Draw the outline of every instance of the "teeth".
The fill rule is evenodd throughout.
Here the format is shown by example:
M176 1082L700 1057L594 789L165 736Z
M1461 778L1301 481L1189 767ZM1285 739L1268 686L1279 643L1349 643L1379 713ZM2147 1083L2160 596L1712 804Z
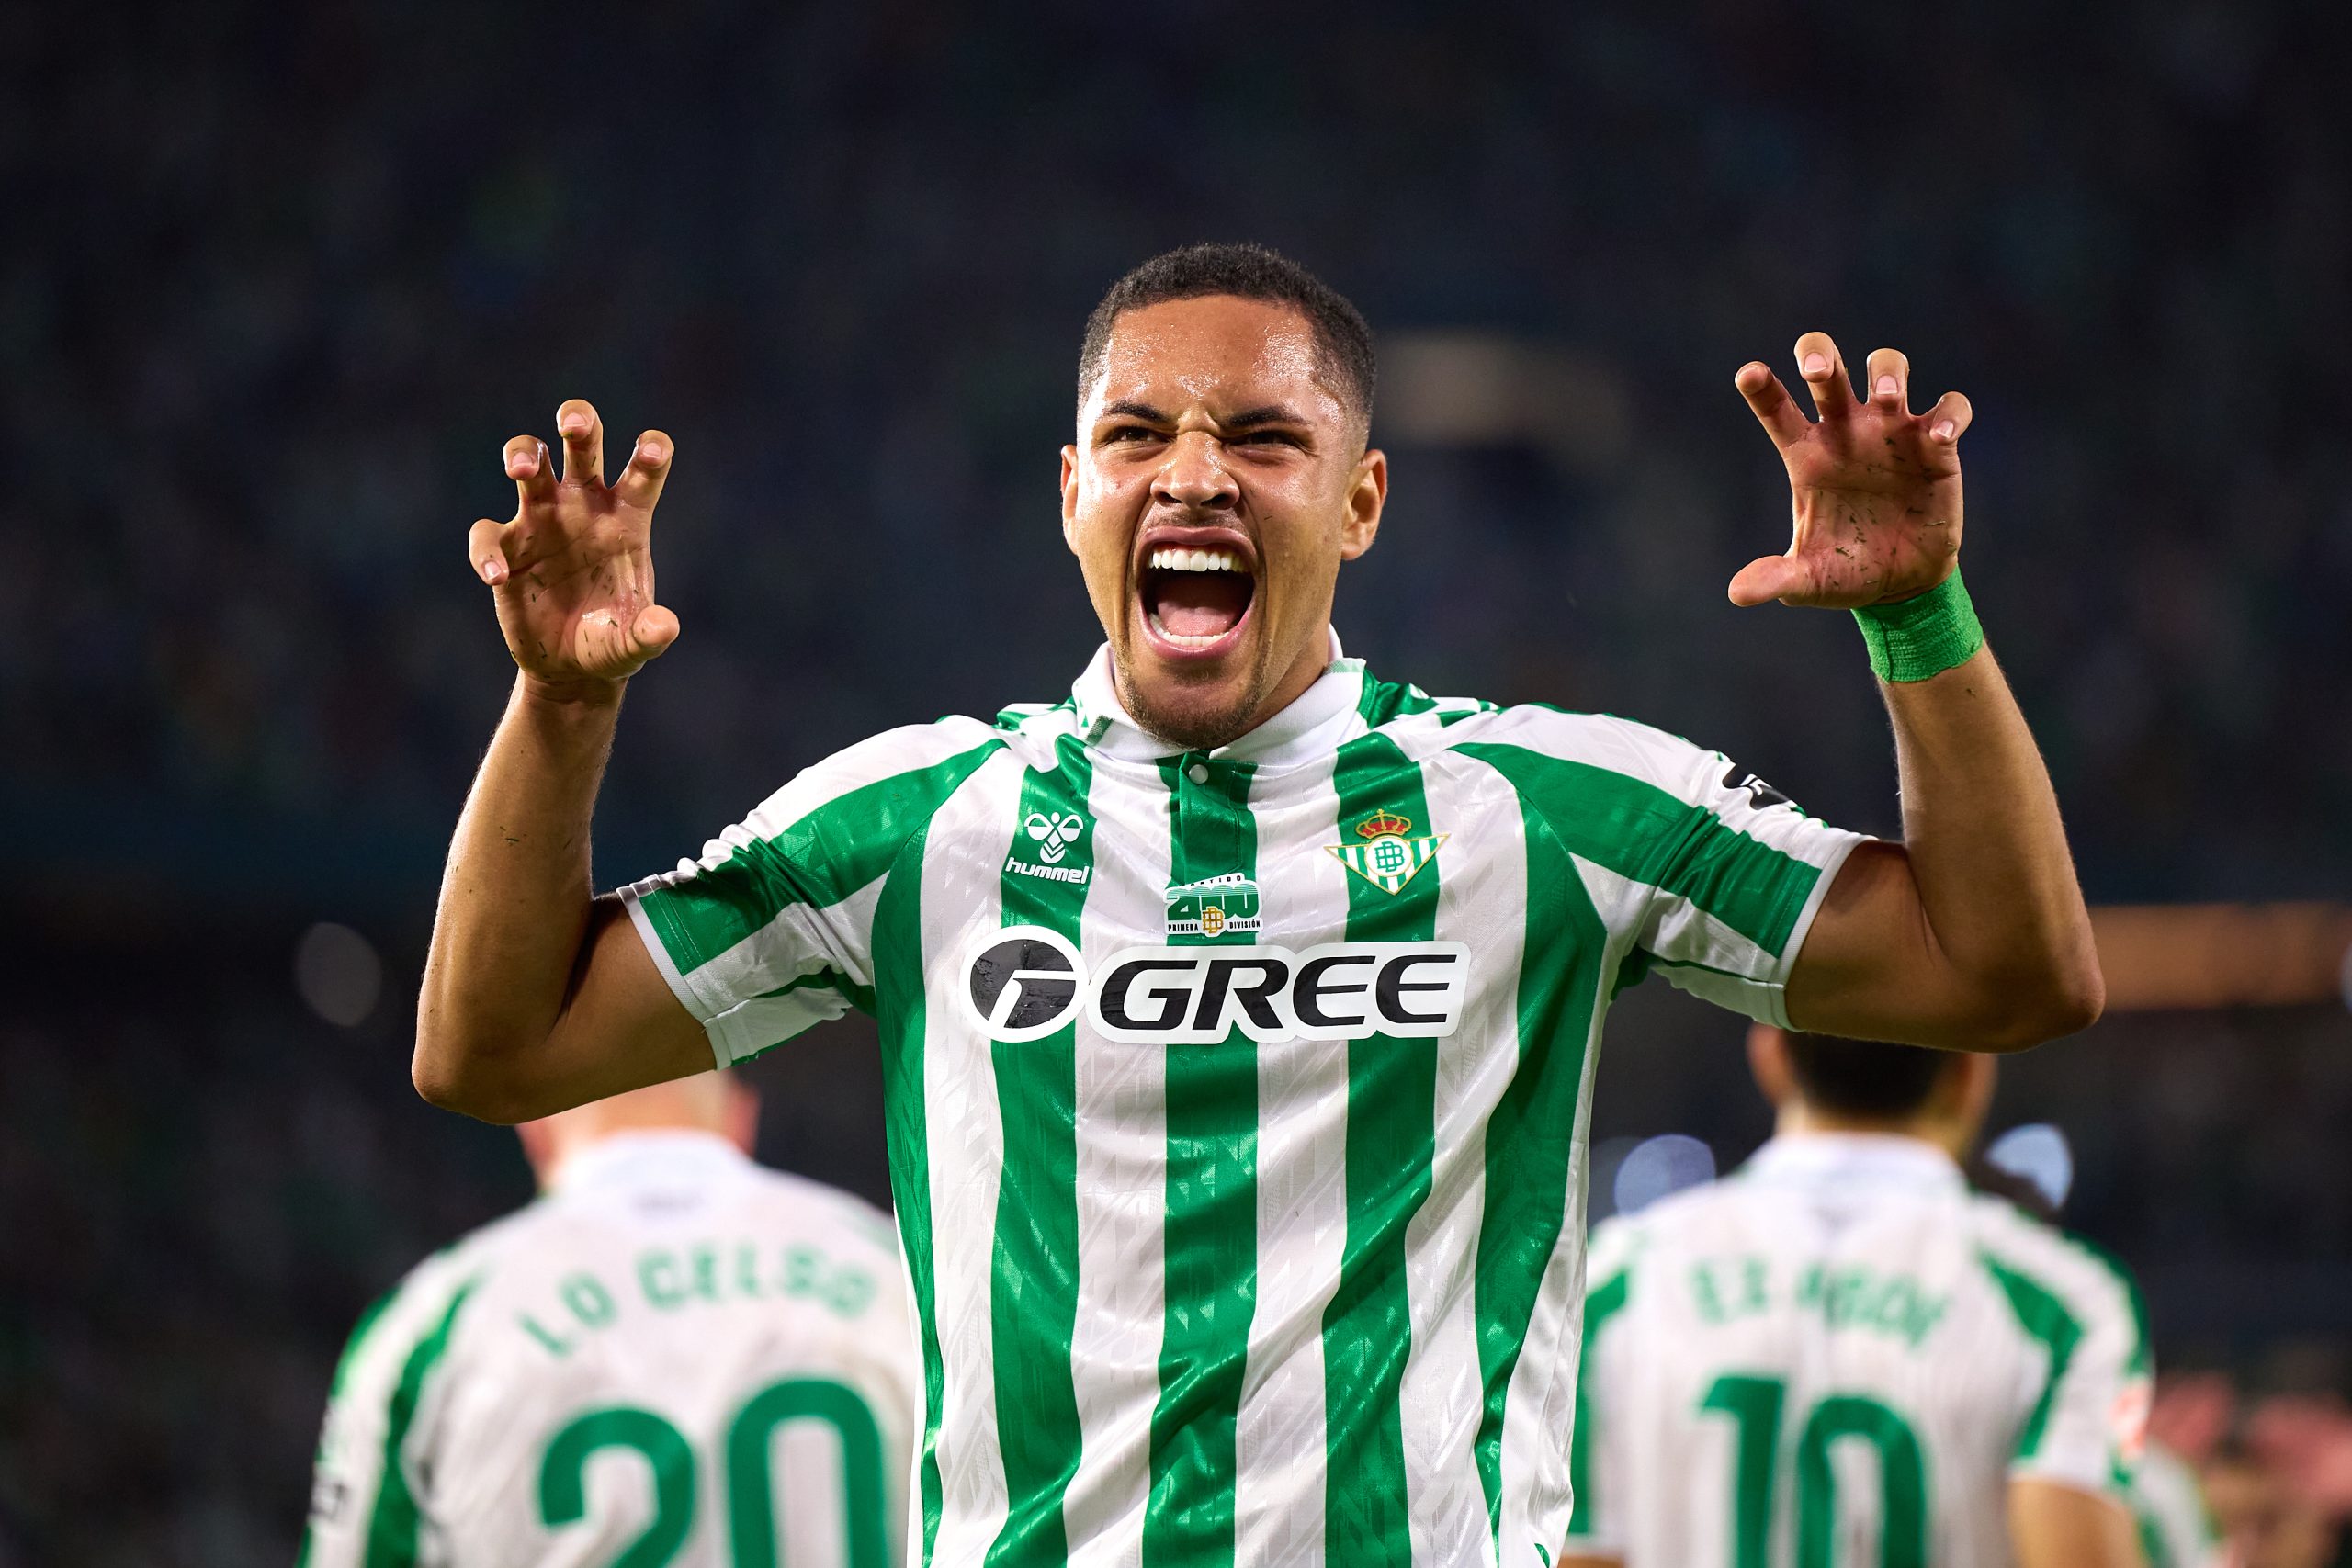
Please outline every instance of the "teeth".
M1147 561L1151 569L1193 572L1238 572L1242 570L1238 557L1232 551L1220 549L1187 549L1165 547L1154 550Z
M1175 646L1182 648L1206 648L1222 641L1231 633L1220 634L1187 635L1171 633L1164 625L1156 612L1149 616L1151 626L1163 639ZM1186 570L1182 567L1171 570Z

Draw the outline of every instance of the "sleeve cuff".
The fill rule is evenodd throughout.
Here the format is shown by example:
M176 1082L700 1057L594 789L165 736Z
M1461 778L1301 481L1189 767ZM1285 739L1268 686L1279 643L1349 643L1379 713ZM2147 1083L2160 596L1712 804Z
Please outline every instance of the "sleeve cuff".
M1825 859L1818 863L1818 875L1797 916L1768 980L1770 1017L1763 1021L1783 1030L1791 1028L1785 1005L1785 988L1829 890L1856 847L1877 840L1871 836L1834 829L1836 836Z
M713 1053L714 1067L725 1067L736 1059L719 1024L718 1014L696 992L690 979L678 968L645 906L638 887L623 888L619 897L644 947L673 995L703 1028Z

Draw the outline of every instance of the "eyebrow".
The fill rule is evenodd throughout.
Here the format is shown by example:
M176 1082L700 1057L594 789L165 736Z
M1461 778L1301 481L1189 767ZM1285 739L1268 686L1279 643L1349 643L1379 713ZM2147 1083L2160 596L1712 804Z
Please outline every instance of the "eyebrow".
M1272 424L1306 425L1308 421L1283 404L1266 404L1238 412L1219 422L1220 426L1229 432ZM1131 418L1152 423L1165 424L1170 422L1168 415L1151 405L1137 400L1122 400L1104 404L1098 419Z

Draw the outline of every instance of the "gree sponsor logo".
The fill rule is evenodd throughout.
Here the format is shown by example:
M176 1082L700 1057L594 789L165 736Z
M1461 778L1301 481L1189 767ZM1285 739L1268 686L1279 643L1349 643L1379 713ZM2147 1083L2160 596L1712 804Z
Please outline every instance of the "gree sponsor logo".
M967 949L960 1000L969 1020L992 1038L1010 1043L1039 1039L1082 1019L1105 1038L1127 1043L1176 1045L1222 1043L1238 1031L1250 1040L1352 1039L1373 1034L1417 1038L1447 1037L1458 1027L1468 991L1470 949L1458 942L1325 943L1295 952L1279 946L1163 947L1127 949L1089 965L1068 939L1043 927L1019 926L981 932Z
M1084 969L1077 948L1059 933L1042 927L1018 926L981 933L967 956L962 1000L969 1016L989 1036L1012 1043L1040 1039L1065 1026L1079 997Z

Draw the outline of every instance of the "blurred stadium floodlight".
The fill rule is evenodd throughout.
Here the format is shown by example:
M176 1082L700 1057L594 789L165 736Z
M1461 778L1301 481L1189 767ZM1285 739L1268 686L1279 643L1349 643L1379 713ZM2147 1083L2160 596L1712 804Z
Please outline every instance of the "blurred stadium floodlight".
M1700 1139L1682 1134L1665 1134L1643 1141L1627 1153L1616 1171L1613 1187L1616 1213L1630 1215L1679 1190L1713 1179L1717 1170L1711 1146Z
M2071 1147L2062 1130L2049 1123L2026 1123L2007 1130L1986 1148L1985 1162L2036 1187L2053 1211L2063 1209L2075 1173Z
M373 1013L382 988L383 964L374 946L364 935L345 925L322 921L306 930L297 942L294 959L294 978L298 992L313 1011L327 1021L345 1029L357 1027Z
M2315 901L2235 905L2112 906L2091 910L2110 1011L2314 1004L2340 998L2352 1007L2352 906Z
M1375 436L1382 442L1442 447L1529 446L1542 451L1572 473L1593 476L1615 469L1628 446L1627 409L1615 375L1602 360L1568 347L1473 332L1402 332L1385 335L1382 346Z

